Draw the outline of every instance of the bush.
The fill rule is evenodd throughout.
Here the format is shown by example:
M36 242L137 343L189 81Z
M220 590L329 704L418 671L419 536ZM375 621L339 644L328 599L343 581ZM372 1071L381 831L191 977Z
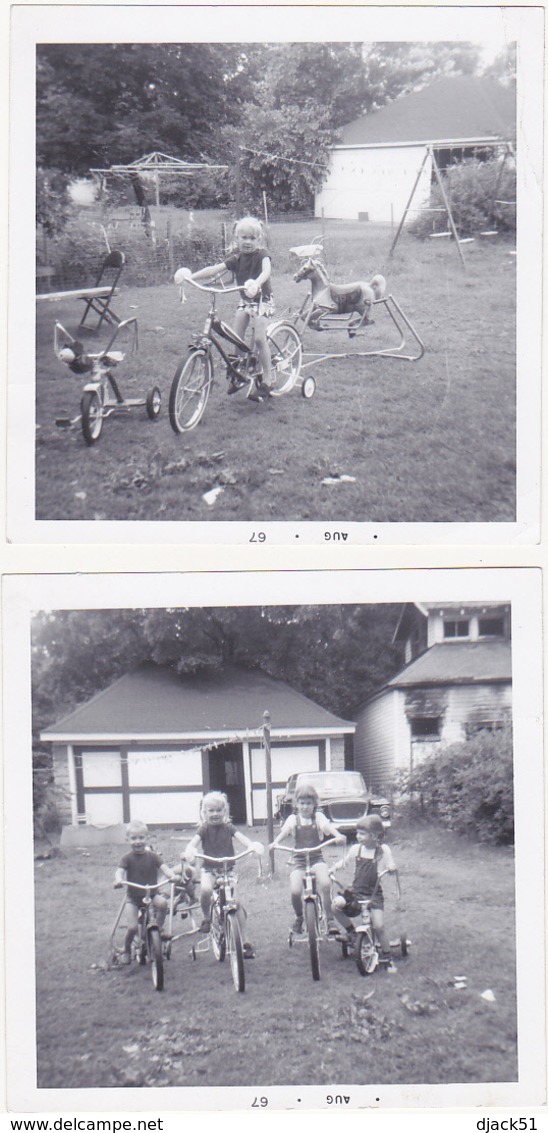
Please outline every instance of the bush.
M514 839L513 782L513 754L512 735L510 727L491 733L483 730L468 741L451 745L423 762L411 773L401 777L398 785L416 805L418 799L424 815L458 834L464 834L492 844L512 844Z
M501 205L498 201L516 202L516 172L507 161L503 168L500 160L481 161L473 159L447 168L443 174L445 192L449 200L454 222L460 237L471 236L486 230L496 230L500 233L514 234L516 230L516 210L513 204ZM447 231L448 226L447 212L422 212L409 227L409 233L423 239L435 232ZM437 181L432 187L430 205L434 208L443 208L444 203Z

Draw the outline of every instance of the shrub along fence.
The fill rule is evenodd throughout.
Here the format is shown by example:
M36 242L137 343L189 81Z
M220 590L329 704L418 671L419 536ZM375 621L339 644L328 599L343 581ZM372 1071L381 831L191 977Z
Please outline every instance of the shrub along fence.
M474 837L481 841L497 844L513 844L514 836L513 751L511 728L506 726L493 732L482 731L468 741L451 745L424 761L412 772L401 777L396 789L403 794L403 809L414 810L419 809L424 816L457 833Z
M65 290L93 286L100 266L109 249L124 251L126 262L122 282L131 286L148 286L169 282L177 268L183 264L195 267L222 260L231 242L235 215L229 210L203 210L199 212L167 206L153 207L143 210L138 207L123 207L105 210L95 206L86 209L74 207L62 231L54 236L48 236L40 229L37 236L37 292ZM287 217L279 213L269 218L269 224L299 222L313 219L312 214L296 213Z

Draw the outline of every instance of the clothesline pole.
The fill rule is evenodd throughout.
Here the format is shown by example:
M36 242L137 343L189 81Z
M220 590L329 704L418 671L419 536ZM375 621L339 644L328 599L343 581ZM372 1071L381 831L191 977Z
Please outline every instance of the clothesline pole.
M263 739L265 755L265 770L267 813L267 824L268 844L272 843L274 837L272 793L271 754L270 719L270 713L266 709L263 715ZM275 852L270 850L270 873L272 877L275 872Z

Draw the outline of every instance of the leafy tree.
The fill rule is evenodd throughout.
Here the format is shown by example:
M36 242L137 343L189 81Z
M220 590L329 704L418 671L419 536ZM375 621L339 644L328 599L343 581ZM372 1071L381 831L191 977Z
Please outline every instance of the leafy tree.
M172 152L189 160L202 160L217 126L237 121L241 107L253 97L253 86L263 48L230 44L114 44L40 44L37 53L37 145L39 159L46 165L76 173L87 172L90 167L129 162L152 150Z
M33 628L33 703L35 734L147 659L168 666L181 674L216 669L232 664L259 669L286 682L340 716L351 718L357 704L399 666L391 641L400 607L389 605L344 605L338 606L247 607L134 610L90 610L43 612L35 616Z
M491 77L495 79L505 86L515 88L517 79L517 44L514 42L509 44L505 49L498 53L491 63L486 67L483 73L487 77Z

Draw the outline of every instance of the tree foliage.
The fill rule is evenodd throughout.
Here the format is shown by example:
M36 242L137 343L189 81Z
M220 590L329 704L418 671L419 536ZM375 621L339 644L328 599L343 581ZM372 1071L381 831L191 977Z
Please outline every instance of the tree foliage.
M302 43L272 44L189 43L181 44L41 44L37 52L37 164L73 175L132 161L149 151L160 150L188 160L235 165L237 146L244 145L241 170L244 194L259 203L264 190L275 205L287 209L309 207L314 191L326 175L329 149L343 125L442 75L476 73L480 67L480 50L471 43Z
M261 669L275 678L284 680L331 711L350 719L358 704L398 667L399 660L391 642L400 607L382 604L378 605L267 607L237 607L129 610L89 610L42 612L36 615L33 626L33 710L35 735L143 661L153 661L184 674L236 665Z

